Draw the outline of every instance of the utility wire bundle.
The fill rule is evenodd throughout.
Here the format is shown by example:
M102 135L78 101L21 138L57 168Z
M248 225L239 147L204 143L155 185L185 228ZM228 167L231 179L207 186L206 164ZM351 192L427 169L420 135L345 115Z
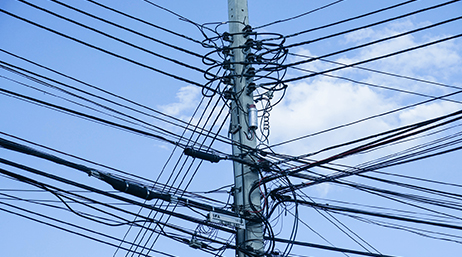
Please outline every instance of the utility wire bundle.
M315 56L300 54L297 49L353 32L455 5L460 1L447 1L378 21L307 40L296 40L307 34L413 4L414 0L401 2L356 16L291 34L266 32L270 26L297 20L307 15L344 4L349 1L333 1L303 14L255 27L246 26L242 33L247 39L245 45L238 48L248 56L244 63L233 61L231 42L233 34L224 31L229 22L199 24L151 1L145 0L146 6L164 11L197 28L204 39L198 40L134 16L98 1L88 0L88 5L161 31L203 49L204 54L152 36L81 8L77 4L56 0L51 1L64 10L163 46L199 61L206 67L184 61L125 39L41 5L21 0L24 5L51 17L117 43L195 74L202 78L188 77L91 43L84 38L41 24L38 19L17 14L2 7L0 15L17 20L118 60L166 77L175 82L196 86L202 90L202 96L188 120L140 103L42 64L6 49L0 48L2 56L0 78L12 87L0 87L3 95L141 136L169 145L171 152L157 178L147 178L63 152L5 131L0 131L0 150L21 158L45 160L54 163L48 171L4 156L0 160L2 177L29 186L24 191L0 189L0 210L39 223L110 246L115 251L114 255L137 256L175 256L159 248L163 238L219 257L237 249L249 256L302 256L311 255L304 249L319 249L349 256L390 256L391 249L378 249L345 221L350 220L451 243L462 244L461 229L462 193L460 184L393 172L392 168L423 160L430 160L462 149L460 127L461 111L455 111L435 118L364 136L297 156L279 152L282 146L294 145L304 139L339 131L344 128L427 104L442 101L457 105L461 102L453 98L462 92L459 86L374 69L363 65L459 39L462 34L449 35L414 46L348 64L330 60L336 56L443 26L460 23L462 16L456 16L401 33ZM283 100L292 83L320 77L320 75L382 90L425 98L411 104L285 141L270 144L270 111ZM216 184L215 189L199 192L188 190L207 165L226 167L232 161L240 165L248 165L261 176L248 193L259 192L262 198L261 207L239 216L235 213L231 198L236 189L227 184ZM254 93L259 122L258 145L254 150L239 146L251 154L252 162L229 153L232 142L226 130L231 104L239 95ZM347 77L338 73L349 68L438 87L445 93L440 95L372 83ZM261 222L264 229L265 250L262 254L234 243L236 229L247 222ZM377 204L366 203L359 198L349 200L312 197L310 189L326 185L335 186L377 200ZM361 249L339 246L317 229L307 214L322 218ZM315 62L325 62L332 66L324 70L307 70L304 65ZM235 92L232 88L233 80L247 80L246 90ZM235 74L232 67L238 64L245 65L244 78ZM304 239L306 234L313 235L323 244ZM55 170L81 171L75 174L54 172ZM368 156L364 162L355 162L357 156ZM113 230L120 227L125 233L122 237ZM67 218L61 219L51 211L58 212ZM33 207L16 206L16 201ZM303 72L294 76L291 71ZM237 106L244 111L248 106ZM46 192L49 196L40 198Z

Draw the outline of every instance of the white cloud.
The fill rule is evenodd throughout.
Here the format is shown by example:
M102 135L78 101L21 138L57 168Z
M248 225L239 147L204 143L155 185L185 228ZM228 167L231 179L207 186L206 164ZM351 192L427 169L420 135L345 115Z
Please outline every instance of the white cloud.
M434 103L416 106L416 107L409 110L403 112L399 114L399 118L403 124L410 124L437 117L442 116L451 112L457 111L460 107L460 105L455 103L447 102L440 103Z
M290 84L285 99L271 111L271 144L273 144L317 132L424 100L423 98L387 90L382 90L337 79L318 76L312 79ZM302 140L279 147L277 151L295 155L310 153L329 146L335 145L400 126L446 114L461 107L457 104L438 101L408 109L401 112L374 119L352 126ZM461 47L455 42L450 41L381 60L369 63L367 67L398 74L457 85L462 69ZM379 56L429 42L447 35L420 34L417 36L409 35L367 47L332 60L344 63L351 63ZM447 93L448 89L436 86L398 78L352 69L345 69L334 74L365 82L438 96ZM403 22L393 23L382 29L367 29L344 36L344 44L360 44L420 27L423 24L415 25L410 19ZM311 62L301 67L318 71L332 67L334 65L320 62ZM316 55L306 49L301 49L296 53L311 56ZM301 76L300 72L292 76Z
M374 31L370 28L364 28L366 29L361 29L351 33L347 34L345 37L347 43L360 41L370 38L374 33Z
M167 105L159 106L158 108L165 113L169 115L176 116L181 116L185 115L184 111L189 111L197 106L198 102L198 98L200 94L201 89L195 86L190 85L180 88L176 95L178 101Z

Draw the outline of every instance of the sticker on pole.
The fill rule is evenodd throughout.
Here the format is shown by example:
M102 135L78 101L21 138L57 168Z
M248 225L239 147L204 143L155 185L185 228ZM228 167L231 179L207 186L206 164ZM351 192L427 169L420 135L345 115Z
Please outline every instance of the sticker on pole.
M208 217L208 221L216 223L219 223L223 225L235 227L240 229L244 229L246 228L245 224L245 220L241 218L233 216L220 213L213 212L209 212Z

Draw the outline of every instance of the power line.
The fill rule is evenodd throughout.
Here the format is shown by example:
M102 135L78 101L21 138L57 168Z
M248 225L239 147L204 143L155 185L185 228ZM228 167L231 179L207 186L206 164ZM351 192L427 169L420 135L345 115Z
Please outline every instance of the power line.
M3 49L0 49L0 51L14 57L32 64L36 66L64 77L70 79L83 85L108 95L142 108L170 119L174 120L175 122L162 118L134 108L124 104L110 100L108 98L96 95L89 92L80 88L63 83L55 79L50 78L23 68L1 61L0 62L1 63L22 71L58 84L72 89L85 94L102 100L107 102L127 109L153 118L172 125L180 127L184 129L193 130L188 127L197 128L197 126L193 124L188 123L182 120L162 112L119 95L90 84L71 76L65 74L55 70L32 61L28 59L14 54ZM229 143L229 139L223 136L218 135L220 141ZM7 70L15 73L22 74L12 69Z
M142 63L121 55L111 52L105 49L91 44L70 36L57 31L39 24L25 18L16 15L0 8L0 12L33 25L48 31L66 38L84 45L89 47L100 51L110 55L137 65L142 67L162 74L175 79L197 86L206 89L211 92L218 93L218 91L209 87L205 86L201 84L167 72L151 66Z
M462 19L462 15L457 17L449 19L433 24L412 30L408 31L398 34L383 38L356 46L345 49L324 55L320 57L316 57L311 59L300 61L293 63L284 65L286 66L284 67L290 67L310 62L323 58L329 57L335 55L353 50L354 50L375 44L393 39L424 30L435 27ZM343 67L350 67L355 65L347 65Z
M444 3L425 8L412 12L402 15L387 19L377 22L363 26L358 27L333 34L315 39L313 40L296 43L286 46L287 48L291 48L297 46L308 44L322 40L345 34L362 29L363 29L389 22L395 20L399 19L419 13L423 12L442 7L446 5L454 3L459 1L461 0L451 0L453 1L444 2ZM297 35L315 30L316 29L312 29L310 30L295 34L294 35ZM411 2L412 1L408 1L407 3ZM329 26L331 25L326 25ZM318 27L321 28L323 27Z
M300 32L293 34L291 34L284 37L286 38L292 37L296 36L310 32L333 26L336 25L350 21L365 17L378 13L388 10L389 10L405 5L416 1L418 0L408 0L391 6L375 10L371 12L367 13L357 16L339 21L325 25L317 27Z
M105 36L109 38L137 49L155 56L169 61L182 66L204 73L208 75L213 75L211 74L207 74L207 72L195 66L190 65L172 58L162 55L145 48L121 39L115 36L109 34L102 31L86 25L69 18L63 16L56 13L23 0L19 1L27 4L32 7L45 12L52 15L77 25L92 31Z
M321 75L329 77L343 80L358 84L364 85L372 87L384 89L394 91L401 93L409 94L423 97L430 98L435 100L439 100L460 104L462 104L462 102L460 101L438 97L426 94L416 92L397 88L380 85L375 84L367 82L364 82L356 80L342 76L339 76L327 74L321 74ZM312 74L317 72L306 69L296 67L292 67L292 68L300 71L307 72Z
M209 58L192 51L182 48L172 44L170 44L155 38L126 27L110 21L89 13L71 6L67 4L61 2L57 0L51 0L54 2L73 10L93 18L111 25L130 32L137 35L151 40L175 49L195 56L201 58L205 58L207 61L216 62L215 60Z
M272 25L279 23L290 21L310 14L315 12L329 7L344 1L345 0L339 0L332 2L323 6L319 7L304 13L297 15L296 16L280 20L279 20L265 24L260 26L254 27L254 29L259 29Z
M86 0L89 2L96 5L101 7L107 10L109 10L118 14L129 18L135 20L139 22L164 31L169 33L180 37L191 41L202 45L202 42L189 37L182 34L177 33L171 30L169 30L165 28L154 24L143 19L141 19L110 7L92 0Z
M99 123L101 123L113 127L132 132L133 133L153 138L175 145L179 144L181 143L169 140L164 137L147 132L127 126L110 121L90 115L86 114L73 110L60 106L43 101L7 90L0 88L0 92L5 94L25 100L49 108L57 110L80 117Z
M363 70L370 72L386 75L395 77L400 78L416 81L418 82L430 84L443 87L462 90L462 87L459 87L438 82L407 76L379 70L360 66L351 66L351 68L353 68ZM317 60L325 62L343 66L346 66L347 64L322 58L318 58ZM316 57L299 54L292 53L288 53L289 55L306 58L312 59Z
M334 68L326 70L320 72L316 72L311 74L294 78L284 80L279 83L287 83L308 78L327 73L340 70L342 69L351 67L378 60L391 57L397 55L408 52L427 47L440 43L458 38L462 36L462 34L458 34L453 36L447 37L416 46L412 47L402 50L376 57L360 61L344 66ZM271 85L275 83L264 83L261 85ZM319 58L324 58L324 56L323 56Z
M363 122L369 120L387 115L407 109L424 104L440 99L438 98L434 98L409 105L402 107L397 108L393 110L363 118L355 121L340 125L333 127L320 131L310 134L302 136L275 144L272 145L268 148L272 148L278 146L279 146L297 141L311 137L329 132L343 128ZM447 97L462 93L462 90L443 95L439 98L446 97Z

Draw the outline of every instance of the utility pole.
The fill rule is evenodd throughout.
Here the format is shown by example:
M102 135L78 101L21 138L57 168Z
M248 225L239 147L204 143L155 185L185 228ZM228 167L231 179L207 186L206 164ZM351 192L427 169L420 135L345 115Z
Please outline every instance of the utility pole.
M249 86L252 82L254 73L250 64L246 62L250 49L245 47L248 37L249 24L247 0L228 0L229 31L232 36L232 58L231 63L234 63L233 79L234 87L233 89L234 95L231 106L231 121L230 132L232 136L233 144L233 155L244 159L248 162L255 162L252 150L256 148L256 138L255 134L257 126L257 114L254 103L252 90ZM249 197L250 188L259 181L258 171L251 167L240 162L234 161L234 204L235 210L238 215L248 219L245 229L237 228L236 243L237 248L236 253L236 257L244 257L249 256L240 250L241 249L255 253L263 253L264 248L262 223L256 219L249 220L255 215L252 210L251 205L253 204L255 210L260 210L260 192L255 189Z

